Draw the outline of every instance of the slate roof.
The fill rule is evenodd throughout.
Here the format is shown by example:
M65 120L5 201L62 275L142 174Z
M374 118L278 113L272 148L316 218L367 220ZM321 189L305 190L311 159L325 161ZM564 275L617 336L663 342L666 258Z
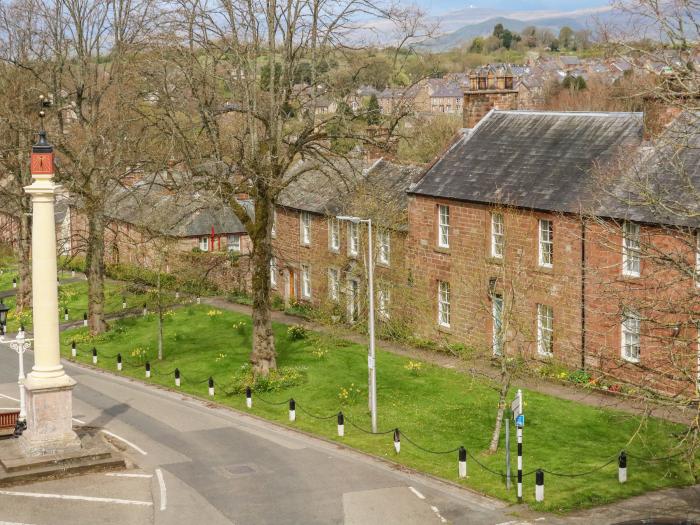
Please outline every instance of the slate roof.
M601 193L605 196L597 199L597 215L640 222L700 228L700 112L681 114L653 144L640 149L636 158L625 158L620 167L624 168L623 175L604 185Z
M459 84L453 82L449 82L439 86L433 91L431 97L438 98L443 98L447 97L456 98L461 98L463 95L463 91Z
M385 199L407 210L408 203L407 191L412 182L422 171L423 167L412 165L399 165L380 159L366 169L360 161L338 161L332 169L327 166L305 172L282 191L278 199L278 205L289 208L325 215L337 215L351 212L354 198L360 193L369 193L375 201Z
M642 113L579 113L524 111L494 111L489 113L477 126L457 140L411 189L411 193L473 202L503 204L533 209L563 212L580 212L580 201L589 181L589 172L595 163L604 162L626 145L637 145L642 141Z

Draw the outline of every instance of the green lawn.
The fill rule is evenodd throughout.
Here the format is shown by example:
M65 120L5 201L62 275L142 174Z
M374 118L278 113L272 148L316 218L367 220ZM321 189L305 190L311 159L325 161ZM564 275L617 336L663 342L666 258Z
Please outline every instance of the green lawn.
M60 322L65 322L64 311L68 307L68 321L74 321L81 320L88 307L87 288L87 281L82 281L59 285L59 296ZM107 282L105 286L105 310L107 314L122 311L122 297L126 297L128 308L140 306L147 300L145 294L128 290L125 286ZM11 309L8 315L7 331L14 332L18 328L20 323L24 323L26 329L31 329L32 324L31 311L25 312L20 320L14 315L15 297L4 298L5 304ZM66 272L65 276L61 275L61 279L70 277L70 272Z
M289 426L293 426L467 486L510 502L516 501L514 488L507 492L501 477L485 471L469 458L469 479L457 480L457 453L434 455L419 450L403 439L400 455L395 454L391 435L367 435L346 422L345 438L337 438L334 414L341 409L355 423L368 430L366 347L313 334L302 340L290 341L285 325L275 325L280 367L305 367L306 381L294 387L254 395L253 413ZM92 345L98 348L100 366L116 371L116 353L121 353L125 362L124 374L145 380L143 362L149 358L153 367L151 382L174 387L172 372L178 366L182 375L182 391L207 397L206 379L212 374L217 384L216 401L246 411L244 395L226 396L224 388L247 361L251 340L250 317L227 312L209 317L210 307L192 306L176 310L167 318L165 330L165 361L156 363L156 324L153 316L127 319L117 322L112 331L92 341L83 328L62 333L62 353L69 357L71 340L78 341L78 361L89 362ZM417 375L405 367L410 360L380 350L377 357L379 431L399 427L406 436L429 450L444 451L463 445L481 462L496 471L504 471L504 450L493 456L484 454L490 438L497 395L492 385L457 372L423 363ZM554 472L573 473L588 471L606 462L622 449L644 457L667 455L679 427L653 418L640 425L639 419L617 411L597 409L525 390L524 472L542 467ZM524 501L540 510L561 511L601 504L654 489L692 483L688 473L675 460L649 463L628 459L629 482L618 484L616 462L593 474L577 478L546 476L546 500L542 505L534 503L534 474L524 478ZM261 399L283 403L292 396L298 403L296 423L289 423L286 405L269 405ZM515 476L515 441L512 437L513 480ZM330 419L318 420L305 415L304 410ZM342 388L350 392L347 400L341 400Z
M2 272L0 275L0 291L12 289L12 284L13 278L16 278L17 276L16 268L12 266L4 266L0 263L0 269Z

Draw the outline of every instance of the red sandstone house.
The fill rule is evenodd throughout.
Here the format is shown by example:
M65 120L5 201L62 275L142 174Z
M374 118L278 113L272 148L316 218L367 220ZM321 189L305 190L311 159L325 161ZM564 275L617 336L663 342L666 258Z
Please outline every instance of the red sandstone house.
M381 160L366 169L355 163L340 163L336 170L320 169L307 172L280 194L275 214L271 279L273 290L287 303L300 302L319 307L337 320L344 319L351 323L366 317L366 297L367 225L337 221L338 215L350 215L373 219L376 278L376 297L378 318L386 321L398 315L405 302L402 298L406 278L405 253L407 188L420 169L412 166L400 166Z
M415 297L432 297L427 310L415 311L416 331L428 338L444 337L498 355L507 350L510 354L563 362L571 367L602 370L612 378L667 392L687 391L700 381L700 352L696 323L700 314L697 279L700 268L697 197L685 197L687 212L679 218L655 213L639 196L632 198L633 181L627 176L615 176L610 191L601 191L596 175L624 155L623 165L640 156L646 181L651 170L662 183L670 177L669 167L645 150L659 150L657 144L643 144L644 121L641 113L569 113L493 110L477 121L484 108L473 104L510 103L511 90L465 96L465 119L472 125L411 189L409 207L408 265L413 270ZM685 169L673 194L673 203L682 202L688 179L698 192L700 159L697 146L683 152Z

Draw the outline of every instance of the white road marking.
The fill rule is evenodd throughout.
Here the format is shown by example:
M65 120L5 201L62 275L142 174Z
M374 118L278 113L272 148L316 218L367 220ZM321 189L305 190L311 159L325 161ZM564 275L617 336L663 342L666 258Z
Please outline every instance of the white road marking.
M148 501L130 500L111 498L106 498L74 495L54 494L39 493L6 491L0 490L0 495L15 496L29 497L49 499L54 499L75 500L102 503L108 503L145 506L151 506L154 504Z
M447 520L442 516L441 515L438 508L435 506L431 506L431 510L436 514L436 516L440 519L441 523L447 523Z
M154 476L151 474L147 474L127 473L107 473L106 476L115 477L136 478L151 478Z
M32 525L30 524L16 522L12 522L0 521L0 525Z
M424 500L425 498L425 496L420 492L418 490L411 486L408 487L419 499Z
M100 431L108 435L125 443L133 448L143 455L147 455L147 452L142 449L133 443L107 430L103 429Z
M155 472L159 483L160 489L160 510L162 511L166 510L167 502L167 498L166 487L162 471L159 467Z
M3 395L5 394L0 394L0 397L11 400L17 402L19 402L19 399L11 397L12 396Z

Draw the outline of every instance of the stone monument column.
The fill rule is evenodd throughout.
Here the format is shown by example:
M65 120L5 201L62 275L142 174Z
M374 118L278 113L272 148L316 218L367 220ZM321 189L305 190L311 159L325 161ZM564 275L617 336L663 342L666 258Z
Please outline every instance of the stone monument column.
M27 428L20 439L20 445L27 455L34 456L64 452L80 448L80 441L72 428L72 390L76 382L66 374L60 360L56 238L54 211L54 202L57 186L53 181L54 170L53 148L47 141L44 130L39 133L39 141L32 147L31 164L32 184L24 189L32 198L32 253L34 366L24 382L27 408Z

